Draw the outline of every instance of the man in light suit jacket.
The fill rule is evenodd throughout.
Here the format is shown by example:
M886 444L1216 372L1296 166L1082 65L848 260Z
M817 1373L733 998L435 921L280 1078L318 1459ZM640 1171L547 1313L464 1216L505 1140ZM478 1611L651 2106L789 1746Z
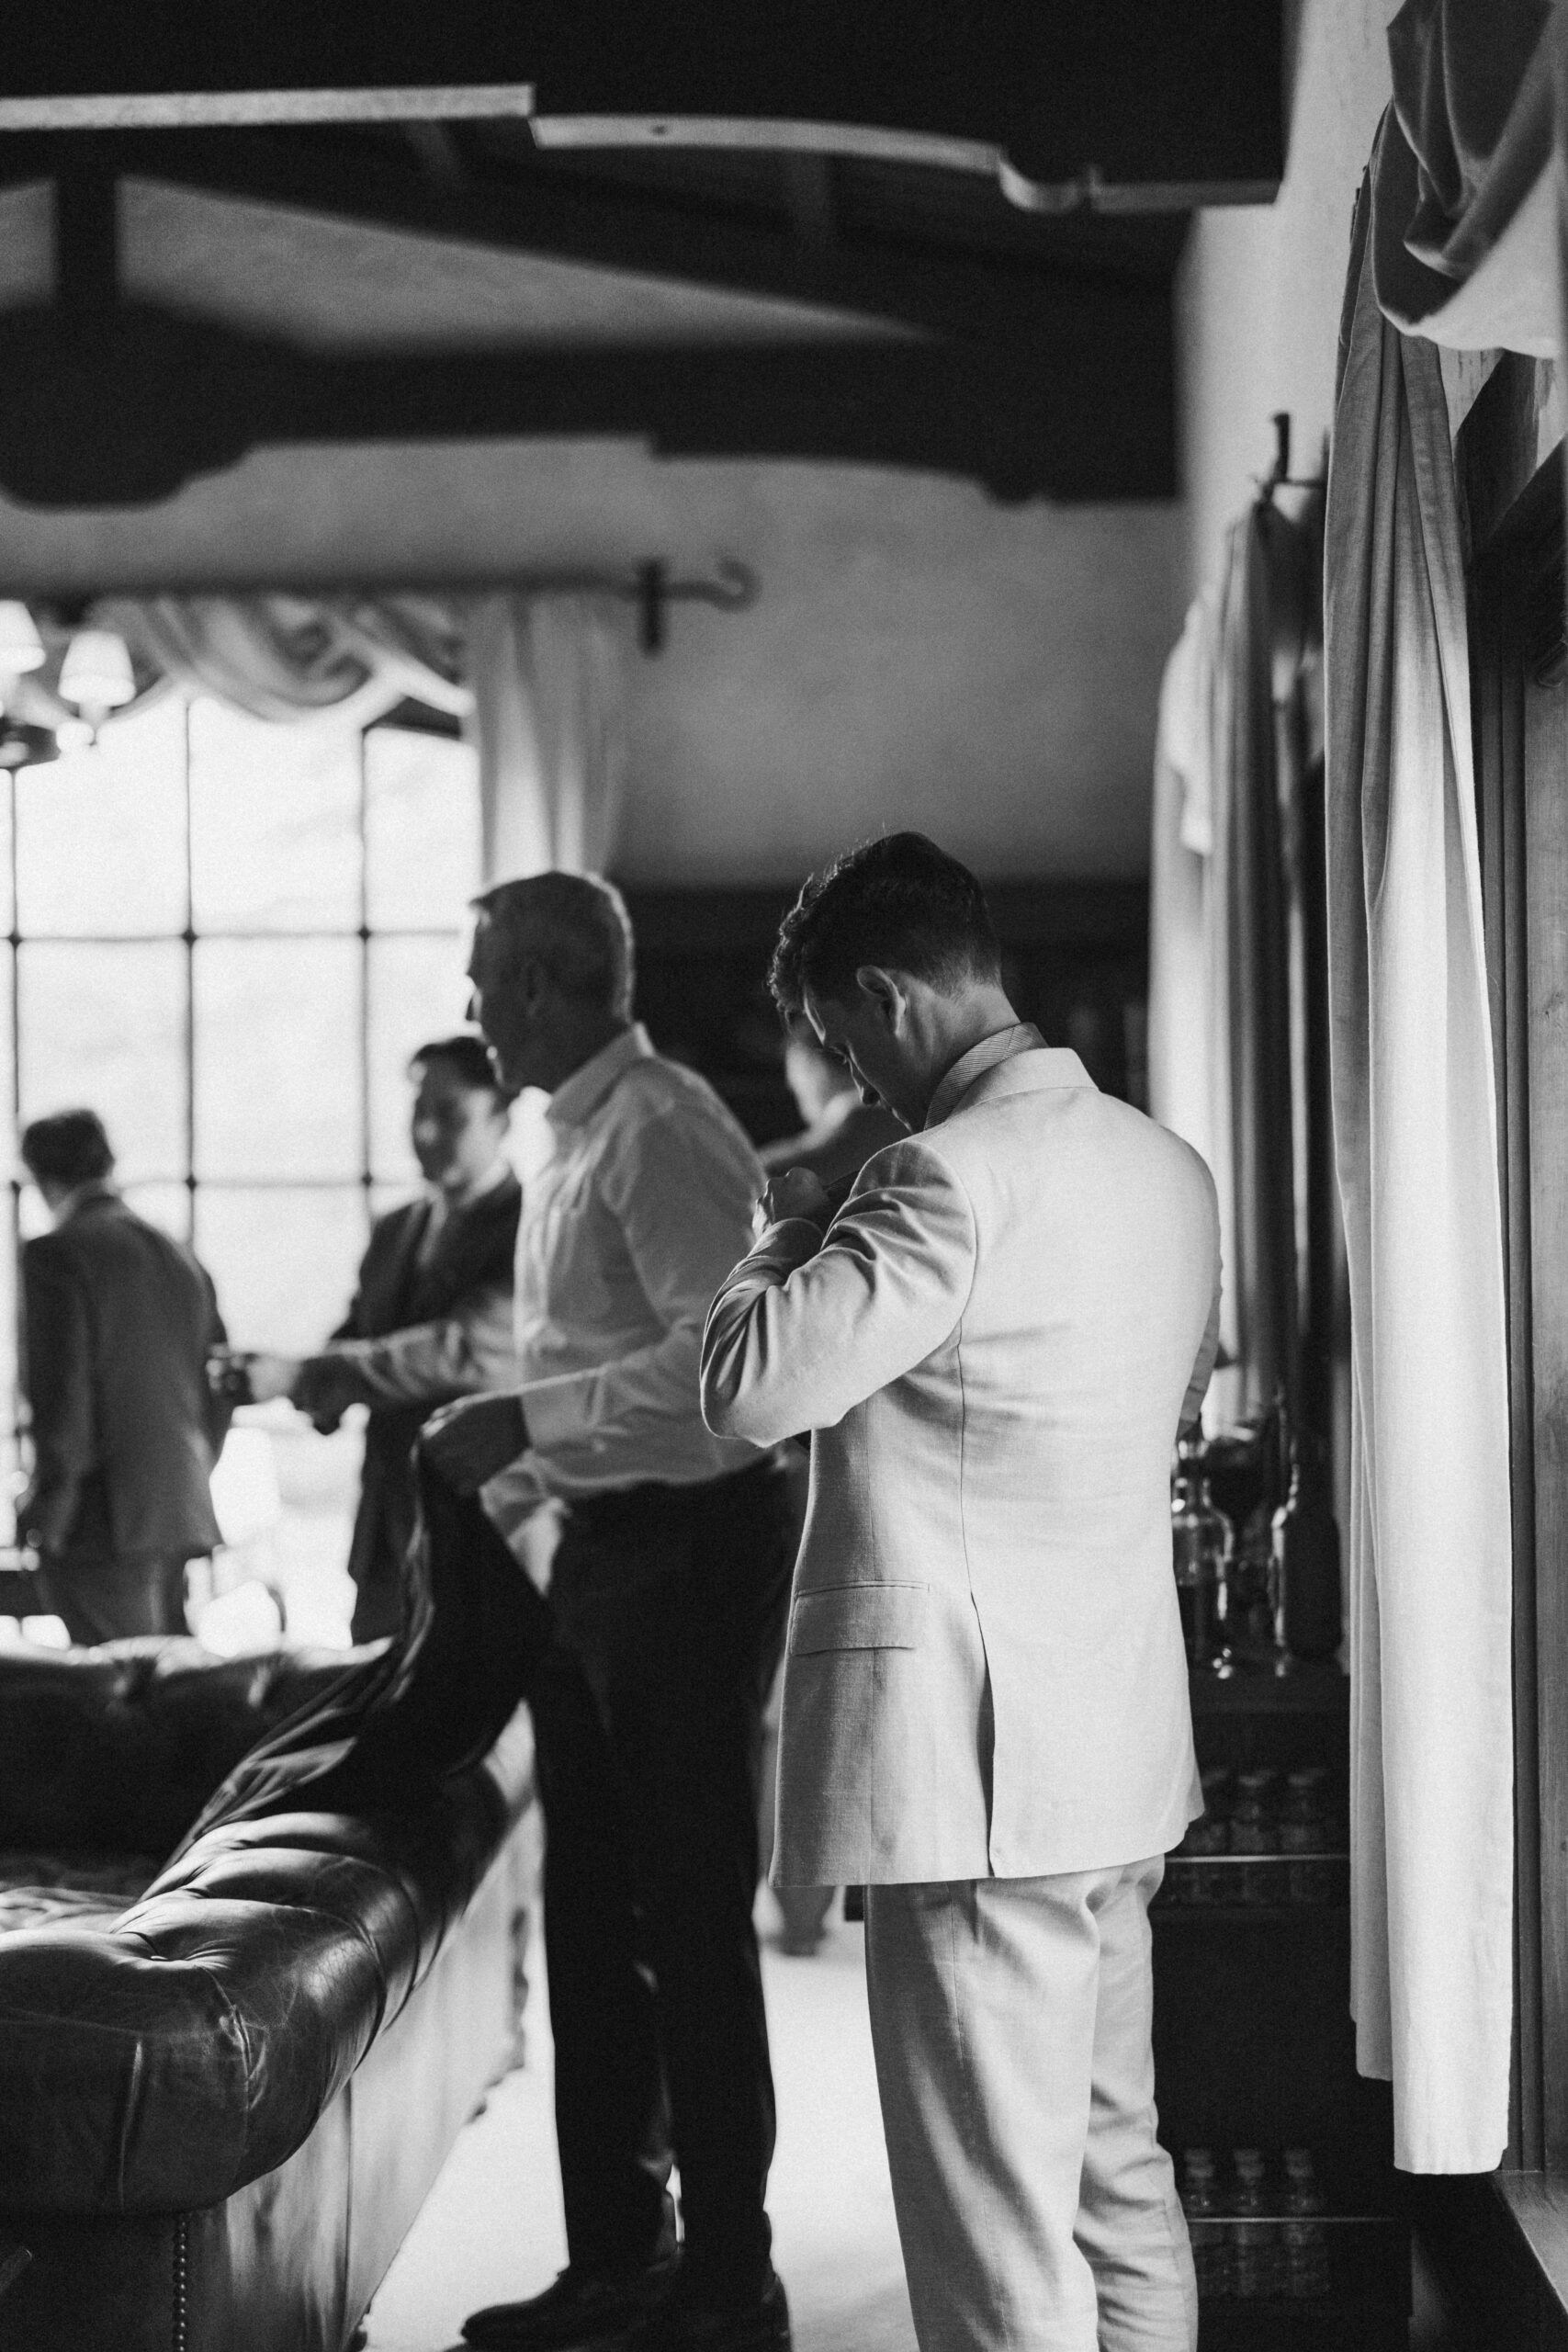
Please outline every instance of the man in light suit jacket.
M53 1229L23 1248L26 1378L35 1471L18 1511L19 1532L38 1555L39 1596L80 1645L140 1634L184 1634L186 1566L220 1541L210 1497L210 1475L226 1430L229 1411L208 1386L207 1359L225 1339L212 1283L190 1251L131 1212L113 1186L113 1152L96 1114L74 1109L33 1122L21 1137L21 1158L52 1213Z
M1195 1417L1215 1353L1219 1267L1214 1187L1201 1159L1166 1130L1096 1090L1077 1058L1019 1021L1000 985L997 942L977 884L923 837L902 833L853 851L807 885L782 929L773 987L911 1132L866 1163L836 1216L809 1174L776 1178L762 1199L766 1229L715 1301L703 1349L703 1408L714 1430L764 1444L812 1431L811 1501L793 1591L783 1711L776 1876L787 1883L865 1882L867 1975L879 2088L905 2260L921 2352L1007 2346L1009 2352L1184 2352L1197 2341L1192 2266L1169 2161L1156 2141L1148 1907L1168 1850L1201 1808L1170 1541L1168 1464L1179 1430Z

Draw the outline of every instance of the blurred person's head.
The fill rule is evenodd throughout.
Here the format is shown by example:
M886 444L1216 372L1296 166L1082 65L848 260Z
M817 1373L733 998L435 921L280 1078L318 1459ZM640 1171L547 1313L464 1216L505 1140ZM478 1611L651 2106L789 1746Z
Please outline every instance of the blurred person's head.
M470 1014L483 1032L503 1087L513 1094L528 1086L551 1091L630 1023L635 970L632 930L624 902L614 886L598 877L552 871L496 886L475 899L475 933L468 970L472 989Z
M785 1080L806 1127L813 1127L840 1097L856 1092L856 1083L847 1066L823 1045L802 1012L786 1022L784 1063Z
M21 1161L51 1210L85 1185L107 1182L115 1167L114 1154L101 1118L89 1108L73 1108L37 1119L25 1127L19 1146Z
M846 1065L864 1101L880 1101L911 1129L921 1125L942 1076L970 1046L1017 1019L1002 986L999 946L980 886L970 872L921 834L902 831L858 846L807 880L782 926L769 980L785 1019L803 1015L819 1042Z
M414 1091L411 1125L412 1144L424 1181L446 1192L463 1194L490 1175L503 1149L509 1120L509 1103L482 1038L468 1033L429 1042L415 1052L407 1067Z

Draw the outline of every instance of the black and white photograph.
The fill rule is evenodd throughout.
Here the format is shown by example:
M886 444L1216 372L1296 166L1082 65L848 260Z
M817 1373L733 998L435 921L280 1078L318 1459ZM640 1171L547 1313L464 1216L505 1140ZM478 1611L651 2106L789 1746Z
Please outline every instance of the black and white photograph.
M1568 2352L1568 0L795 0L779 8L569 0L51 0L0 34L0 2352Z

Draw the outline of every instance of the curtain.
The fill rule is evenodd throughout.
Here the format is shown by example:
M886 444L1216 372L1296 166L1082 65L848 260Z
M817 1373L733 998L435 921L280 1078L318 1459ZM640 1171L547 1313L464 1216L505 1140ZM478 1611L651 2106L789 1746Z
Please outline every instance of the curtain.
M1341 348L1327 509L1325 683L1331 1048L1337 1159L1351 1294L1353 1384L1348 1591L1352 1711L1352 1996L1361 2071L1393 2081L1396 2164L1413 2171L1476 2171L1495 2165L1506 2143L1511 2020L1512 1787L1508 1427L1501 1218L1473 788L1464 583L1450 448L1437 349L1387 323L1379 307L1371 218L1377 153L1357 207Z
M461 634L447 606L435 597L312 597L275 594L259 595L104 599L94 607L94 619L123 635L130 650L191 691L209 694L269 721L288 722L330 711L345 723L367 725L409 696L453 715L467 715L473 699L462 678L464 656Z
M1393 102L1373 155L1371 239L1376 291L1384 314L1398 327L1456 349L1506 348L1535 356L1555 356L1559 346L1553 152L1554 76L1564 14L1540 0L1408 0L1388 28Z
M137 663L272 722L296 722L322 715L364 727L409 697L459 718L479 761L484 878L487 882L557 865L573 871L601 870L613 856L626 765L627 608L619 599L581 594L511 593L476 598L265 595L102 599L93 609L94 620L122 634Z
M584 594L502 594L478 600L468 618L468 671L474 695L469 732L479 754L484 863L486 882L557 867L576 872L602 871L613 854L626 770L626 609L613 599Z

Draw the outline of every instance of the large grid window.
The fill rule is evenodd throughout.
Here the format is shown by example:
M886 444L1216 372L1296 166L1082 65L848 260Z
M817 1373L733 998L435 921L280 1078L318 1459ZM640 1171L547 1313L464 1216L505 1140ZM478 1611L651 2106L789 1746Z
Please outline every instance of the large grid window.
M294 1353L315 1346L342 1314L372 1214L416 1181L407 1132L406 1057L422 1040L462 1023L464 909L479 878L478 786L473 755L458 742L405 729L268 725L211 701L168 695L105 728L96 747L13 773L0 799L0 885L8 945L0 967L0 1075L17 1124L66 1104L90 1104L105 1118L129 1202L195 1248L212 1274L234 1344ZM14 1250L4 1257L4 1424L16 1429ZM39 1228L42 1208L17 1171L11 1187L15 1239Z

